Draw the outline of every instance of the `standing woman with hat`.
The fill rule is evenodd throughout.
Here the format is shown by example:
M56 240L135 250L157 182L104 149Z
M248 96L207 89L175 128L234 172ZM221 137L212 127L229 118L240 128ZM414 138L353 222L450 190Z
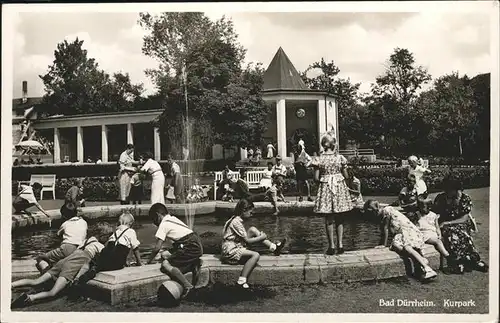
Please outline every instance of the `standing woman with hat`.
M128 144L126 149L120 156L118 163L120 168L118 174L120 193L119 191L120 197L121 205L125 205L128 204L128 199L131 187L131 177L136 171L132 164L134 160L134 147L132 144Z
M335 246L333 238L334 230L334 221L336 226L337 238L338 254L344 253L342 241L343 235L343 223L345 215L349 213L354 207L346 181L348 177L346 169L347 165L347 161L345 157L339 154L336 148L336 139L330 134L326 134L321 141L321 145L324 151L322 155L314 159L311 164L315 167L315 179L319 184L317 196L315 203L314 212L325 216L325 225L329 247L325 254L332 255L335 253Z

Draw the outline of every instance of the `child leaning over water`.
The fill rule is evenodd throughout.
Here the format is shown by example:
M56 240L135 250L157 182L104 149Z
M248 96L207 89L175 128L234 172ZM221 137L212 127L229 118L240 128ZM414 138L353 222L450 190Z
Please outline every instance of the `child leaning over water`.
M104 247L103 243L106 241L113 228L106 223L101 223L98 228L99 232L98 237L90 237L69 256L59 261L49 270L36 279L22 279L12 283L12 288L28 286L37 286L52 280L54 284L50 291L45 291L33 294L23 293L11 304L11 308L16 308L25 306L44 299L55 297L70 284L77 284L79 279L89 268L90 263L101 251Z
M448 258L449 254L444 245L441 239L441 232L438 221L439 216L435 212L430 211L430 207L432 202L429 198L424 200L418 200L418 206L417 217L418 219L417 226L420 230L422 232L425 243L428 244L433 245L435 248L443 257ZM443 269L443 265L441 261L440 269Z
M437 277L437 273L429 266L429 261L421 255L421 249L424 247L425 243L424 237L422 233L406 216L391 206L380 207L378 200L368 200L364 206L364 210L380 217L381 223L381 245L376 248L387 246L389 234L389 229L394 234L391 249L401 252L404 251L419 264L423 274L423 279L426 280Z
M235 208L234 214L225 224L223 230L223 237L221 259L222 263L234 264L242 264L244 265L236 285L246 289L250 288L247 282L248 277L256 266L260 258L259 253L246 248L246 245L260 242L269 248L275 255L279 256L285 244L286 238L277 243L273 243L267 239L267 235L254 227L249 227L248 233L244 226L243 222L252 216L252 212L254 208L254 204L250 201L246 199L241 199L237 204Z
M135 220L131 213L125 212L119 217L117 228L114 233L109 236L104 248L92 264L88 272L80 279L80 283L85 283L94 278L97 273L103 271L122 270L126 265L128 256L131 251L133 251L137 267L142 265L140 257L139 247L140 243L137 238L136 232L132 227Z
M62 241L59 247L44 254L40 255L36 258L36 266L39 271L43 273L60 260L66 258L76 250L78 246L82 244L86 237L87 233L87 222L77 214L77 206L72 202L67 202L63 208L61 208L61 216L64 222L61 225L57 233L58 236L62 236Z
M150 256L148 263L152 263L157 255L160 251L165 240L170 239L173 243L173 247L170 251L162 254L163 261L161 266L161 270L166 273L174 280L183 285L183 293L180 298L185 298L194 287L196 283L201 265L201 260L200 258L203 254L203 249L200 237L178 218L169 214L166 206L160 203L157 203L152 205L149 211L149 216L158 228L155 236L157 240L156 244ZM183 274L192 271L192 284Z

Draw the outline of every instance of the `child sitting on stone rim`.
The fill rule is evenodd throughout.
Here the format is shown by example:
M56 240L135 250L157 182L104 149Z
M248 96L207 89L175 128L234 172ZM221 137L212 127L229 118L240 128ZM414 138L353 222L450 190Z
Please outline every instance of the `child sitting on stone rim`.
M196 284L201 266L201 260L200 258L203 254L203 249L200 237L178 218L169 214L166 205L159 203L152 205L149 211L149 216L152 221L158 228L155 236L157 240L149 259L148 264L152 264L156 256L160 251L165 240L170 239L173 243L173 248L167 253L162 253L163 261L161 265L161 270L171 277L171 279L180 283L183 287L182 299L186 297ZM192 271L192 283L183 274Z

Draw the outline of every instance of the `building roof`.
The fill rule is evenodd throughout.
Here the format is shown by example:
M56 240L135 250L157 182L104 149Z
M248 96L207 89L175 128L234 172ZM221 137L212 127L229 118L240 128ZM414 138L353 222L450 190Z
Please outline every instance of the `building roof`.
M24 109L31 108L32 106L40 104L42 101L43 97L29 97L25 99L27 100L24 104L22 98L13 99L12 102L12 110Z
M263 78L264 82L263 87L264 92L272 90L310 90L308 86L304 82L283 49L280 47L265 72Z

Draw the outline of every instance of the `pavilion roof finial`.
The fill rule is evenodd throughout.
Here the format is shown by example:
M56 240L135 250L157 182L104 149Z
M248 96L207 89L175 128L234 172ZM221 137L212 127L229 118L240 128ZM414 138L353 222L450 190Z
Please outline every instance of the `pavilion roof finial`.
M280 46L264 74L263 78L264 78L263 90L309 90L309 89L300 76L300 75L284 51L281 46Z

